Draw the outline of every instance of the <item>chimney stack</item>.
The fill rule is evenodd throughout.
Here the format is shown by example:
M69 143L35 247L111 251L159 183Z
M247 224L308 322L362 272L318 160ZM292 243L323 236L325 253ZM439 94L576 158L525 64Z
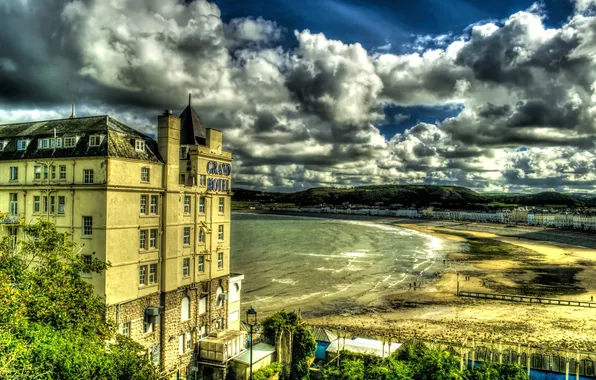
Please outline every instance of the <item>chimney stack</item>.
M72 119L76 118L75 105L76 104L72 104L72 113L70 117Z

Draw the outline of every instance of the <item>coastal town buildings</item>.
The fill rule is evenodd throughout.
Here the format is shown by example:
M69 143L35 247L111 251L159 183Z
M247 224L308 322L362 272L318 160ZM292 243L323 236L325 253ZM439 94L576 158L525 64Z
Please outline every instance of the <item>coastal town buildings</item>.
M40 218L47 218L79 244L85 261L96 259L111 262L111 267L103 274L83 274L107 304L107 317L118 326L119 332L141 343L163 373L184 378L192 369L213 375L222 369L221 359L204 360L197 366L196 346L200 339L214 337L223 342L245 342L244 335L239 329L240 295L243 275L230 275L231 152L223 149L223 132L204 126L190 103L178 118L168 110L157 118L157 141L108 116L76 117L74 113L69 119L26 122L0 126L0 211L8 214L1 222L6 226L3 231L16 241L23 236L19 221L30 223Z
M353 215L384 216L406 218L411 218L458 221L493 223L512 225L523 225L553 228L570 229L596 231L596 215L583 214L566 211L540 210L521 207L499 210L494 212L480 211L443 210L403 209L362 208L364 209L326 207L322 208L312 207L305 208L293 207L271 207L263 206L263 209L279 212L314 213L323 213Z

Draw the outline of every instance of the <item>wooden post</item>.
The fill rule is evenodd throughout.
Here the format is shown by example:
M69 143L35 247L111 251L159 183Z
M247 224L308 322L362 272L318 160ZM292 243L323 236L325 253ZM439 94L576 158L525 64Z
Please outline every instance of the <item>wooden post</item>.
M473 369L475 365L475 342L476 341L472 340L472 358L470 366L470 369Z
M575 374L576 380L579 380L580 378L580 373L579 375L580 369L580 358L579 351L578 349L576 354L575 369Z
M460 371L463 371L463 347L460 347Z
M528 344L528 348L526 357L526 361L527 371L528 377L530 377L531 369L530 365L531 361L530 356L530 347Z
M565 360L565 380L569 380L569 357L566 357Z

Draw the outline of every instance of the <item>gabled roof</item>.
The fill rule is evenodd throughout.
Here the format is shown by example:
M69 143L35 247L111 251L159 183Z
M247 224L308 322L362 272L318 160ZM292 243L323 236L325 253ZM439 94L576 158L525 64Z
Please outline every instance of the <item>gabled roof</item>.
M180 123L181 127L180 134L180 145L206 145L206 130L198 114L191 105L191 97L189 94L189 103L188 105L179 116L181 120Z
M0 153L0 160L83 157L119 157L158 162L164 162L159 154L157 142L150 137L139 132L127 126L108 116L100 116L73 118L0 125L0 140L9 142ZM74 147L45 149L38 148L38 139L60 137L79 136L78 140ZM89 146L89 139L90 135L101 135L105 136L99 146ZM17 141L26 139L31 140L26 150L17 151ZM135 140L142 140L146 143L144 151L135 150Z

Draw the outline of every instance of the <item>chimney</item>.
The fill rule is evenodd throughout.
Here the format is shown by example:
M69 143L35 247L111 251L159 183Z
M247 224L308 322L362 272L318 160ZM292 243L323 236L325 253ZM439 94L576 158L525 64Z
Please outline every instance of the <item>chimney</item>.
M72 113L70 117L72 119L76 118L75 105L76 104L72 104Z

